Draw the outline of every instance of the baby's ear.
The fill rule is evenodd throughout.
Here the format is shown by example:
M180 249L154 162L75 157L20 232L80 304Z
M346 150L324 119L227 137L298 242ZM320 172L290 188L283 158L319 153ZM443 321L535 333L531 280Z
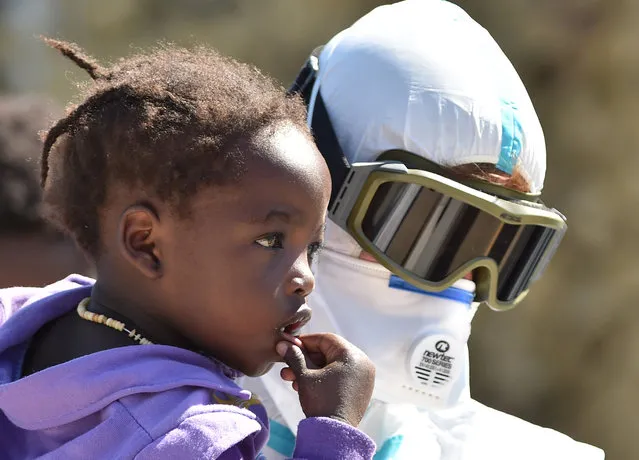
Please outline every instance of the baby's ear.
M156 279L161 277L163 273L162 260L160 251L161 227L160 220L152 208L142 205L137 205L127 208L121 215L118 227L118 238L120 254L148 279Z

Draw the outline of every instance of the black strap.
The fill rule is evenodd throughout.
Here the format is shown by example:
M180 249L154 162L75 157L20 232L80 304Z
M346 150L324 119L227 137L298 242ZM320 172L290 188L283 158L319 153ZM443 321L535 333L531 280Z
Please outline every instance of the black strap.
M318 90L311 120L311 128L317 147L325 159L331 175L332 183L332 190L329 205L329 210L332 205L348 174L350 165L339 144L322 97ZM299 93L308 108L318 72L318 58L323 47L317 47L306 62L288 91L288 94Z
M300 71L294 82L287 91L288 95L298 94L302 97L305 104L308 107L313 86L316 79L316 74L310 63L308 61Z
M310 99L319 69L319 57L324 46L318 46L313 51L298 74L291 87L287 90L287 94L291 95L296 93L301 95L307 107L310 103Z
M320 92L318 91L315 101L311 124L311 129L317 146L324 158L330 171L332 183L332 188L329 206L330 209L348 174L350 165L340 146L330 120Z

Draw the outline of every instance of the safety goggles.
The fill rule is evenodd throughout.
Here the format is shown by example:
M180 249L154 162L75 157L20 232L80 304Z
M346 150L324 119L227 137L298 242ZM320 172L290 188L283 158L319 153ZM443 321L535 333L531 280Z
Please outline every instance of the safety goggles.
M315 96L312 114L312 128L318 147L328 163L333 181L333 188L328 213L330 219L350 234L362 248L393 273L419 288L429 291L442 291L472 271L476 287L476 301L483 301L499 311L511 308L523 299L532 283L540 277L555 252L567 229L565 217L559 211L547 207L534 195L509 190L484 181L460 179L445 169L417 155L397 150L384 152L376 162L349 164L338 143L319 91ZM303 85L299 78L290 91L303 91L313 79L309 68L317 67L317 61L309 61L304 69Z

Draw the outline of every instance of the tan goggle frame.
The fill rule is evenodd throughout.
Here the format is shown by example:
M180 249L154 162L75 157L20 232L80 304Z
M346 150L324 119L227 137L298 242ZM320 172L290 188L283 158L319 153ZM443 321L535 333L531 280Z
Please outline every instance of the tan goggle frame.
M497 297L499 270L497 263L489 257L479 257L471 259L453 271L440 282L427 281L415 275L391 259L374 245L363 232L362 223L376 192L381 185L388 182L400 182L422 186L475 207L510 225L533 225L551 228L557 231L547 246L544 255L555 250L567 227L565 219L558 211L547 208L540 202L531 201L538 196L512 191L483 181L469 180L465 184L433 172L417 169L409 169L404 172L397 172L381 166L369 173L349 214L346 223L347 229L365 251L369 253L388 269L408 282L424 290L437 292L447 289L466 274L472 271L476 285L476 301L486 302L494 310L507 310L518 304L526 295L530 284L537 278L547 263L536 267L525 290L520 293L513 301L507 302L500 301ZM498 191L502 196L509 195L506 199L489 193L489 191ZM481 187L484 191L476 189Z

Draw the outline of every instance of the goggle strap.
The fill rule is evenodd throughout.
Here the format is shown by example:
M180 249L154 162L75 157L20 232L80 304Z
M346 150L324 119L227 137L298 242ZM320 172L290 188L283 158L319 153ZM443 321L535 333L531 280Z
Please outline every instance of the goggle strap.
M317 146L324 158L330 171L332 183L332 189L329 204L329 209L333 204L347 177L350 169L350 165L339 144L331 123L320 92L318 92L316 96L311 124L311 129Z
M309 105L315 81L317 77L317 73L319 69L319 56L324 46L320 46L315 48L303 66L292 84L287 91L287 95L299 94L303 99L307 107Z
M350 169L350 165L340 146L319 90L317 92L310 127L317 146L324 158L330 171L332 182L332 190L329 205L330 209L347 177ZM289 89L288 94L299 93L308 107L319 68L318 60L322 47L318 47L313 52Z

